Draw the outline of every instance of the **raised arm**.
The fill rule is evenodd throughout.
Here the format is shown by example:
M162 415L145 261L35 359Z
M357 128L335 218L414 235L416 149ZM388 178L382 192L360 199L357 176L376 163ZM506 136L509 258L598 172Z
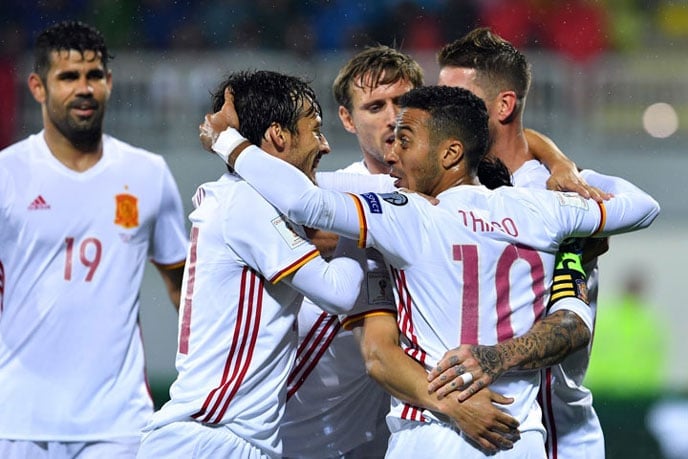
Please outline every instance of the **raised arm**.
M307 227L330 231L355 240L359 239L361 227L358 201L350 195L340 192L324 190L313 184L307 176L287 162L272 156L246 141L235 128L239 123L233 103L233 96L228 87L225 92L225 103L220 111L205 117L205 122L199 126L200 139L203 146L217 154L264 197L292 221ZM274 180L274 174L279 175L280 180ZM271 175L264 172L271 171Z
M575 163L566 156L550 138L532 129L525 129L524 132L530 153L538 160L545 165L551 174L547 182L547 188L552 190L561 191L571 191L579 193L582 197L591 198L599 202L609 198L609 194L587 183L585 179L579 172L579 170Z
M369 175L340 172L319 172L315 175L318 186L325 189L343 191L359 194L372 191L379 193L391 192L397 190L394 186L394 180L391 176L382 174L373 174Z

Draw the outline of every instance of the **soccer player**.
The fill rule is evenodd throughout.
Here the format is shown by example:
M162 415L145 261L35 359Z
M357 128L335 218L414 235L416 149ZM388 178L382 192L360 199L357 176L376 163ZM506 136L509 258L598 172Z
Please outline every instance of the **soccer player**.
M549 142L546 138L523 137L522 117L531 78L530 69L525 56L506 41L486 28L478 28L446 46L438 53L439 73L438 84L466 88L482 98L488 106L489 124L492 141L489 152L502 160L512 173L514 186L544 188L550 177L547 169L529 152L534 142ZM550 458L601 458L605 456L602 429L592 404L592 394L581 384L587 369L592 342L576 351L558 364L543 370L540 396L547 430L547 447ZM598 281L597 254L606 250L606 239L592 239L587 241L586 262L583 269L587 277L587 285L582 285L589 304L584 315L587 325L578 320L579 331L594 324L597 306ZM474 371L475 382L468 394L479 385L488 385L493 378L509 367L504 360L493 360L493 364L502 365L499 369L494 366L487 371L484 378ZM465 348L459 355L451 353L430 376L437 376L450 365L449 358L458 364L473 357ZM600 175L590 170L582 170L581 175L593 184L601 179ZM435 390L451 379L446 377L443 383L437 382L430 387ZM554 308L547 314L567 314ZM613 182L602 178L610 187L614 186ZM568 319L576 321L576 317L572 314ZM464 364L463 369L468 370L470 365ZM445 396L449 390L441 390Z
M337 246L337 252L370 256L364 265L367 269L366 278L352 315L343 318L344 328L336 316L329 316L306 298L298 316L300 340L296 366L292 372L284 420L281 428L285 457L313 458L332 457L384 457L389 433L385 419L390 403L389 395L366 373L365 364L354 335L361 336L364 323L378 323L382 317L388 317L398 336L391 288L392 282L380 255L371 249L363 250L356 247L356 240L341 238ZM361 174L365 176L380 174L388 179L389 166L384 159L393 146L395 120L399 112L398 99L411 89L423 85L423 71L419 64L408 55L384 45L377 45L357 53L342 67L333 84L334 97L339 104L339 117L345 130L356 135L363 158L334 173L318 173L318 183L327 188L348 191L348 174ZM495 406L482 404L477 399L468 401L465 405L479 405L483 418L504 416ZM469 424L477 418L465 415L461 420L462 428L471 432L476 428ZM392 180L386 180L384 187L393 189ZM414 360L408 359L409 364L420 367Z
M352 307L360 289L362 271L357 261L341 256L326 262L315 247L307 241L305 229L289 221L230 169L219 180L200 186L194 199L197 207L191 214L191 242L183 284L184 299L181 306L176 366L179 373L170 390L170 400L155 414L146 429L138 456L145 458L234 457L281 457L282 445L279 429L286 401L288 377L295 358L297 339L296 318L304 294L330 314L344 314ZM244 136L297 168L313 180L319 159L330 150L322 131L321 109L313 90L301 79L273 72L233 72L219 87L213 98L214 110L223 106L225 88L232 87L242 119L241 131Z
M203 144L222 156L241 176L297 222L357 239L360 246L376 247L391 265L404 351L429 368L432 361L462 341L489 344L524 334L544 312L544 297L552 272L557 247L566 238L626 232L648 226L660 212L656 201L629 183L605 205L565 193L504 187L492 192L478 185L475 173L488 145L487 112L483 102L464 88L427 87L412 90L400 99L402 110L396 129L394 150L388 159L398 186L439 198L439 206L430 205L423 197L404 193L355 195L322 190L291 168L247 142L229 125L239 125L231 106L231 93L222 111L206 118L201 137ZM455 431L451 422L429 410L420 410L407 403L394 403L388 420L392 431L388 452L389 457L440 456L483 457L483 453ZM523 370L515 374L505 374L492 384L492 389L514 398L514 403L503 408L520 421L521 438L506 455L513 457L544 457L544 431L536 398L540 372ZM266 168L280 172L279 185L263 175Z
M367 457L384 455L388 434L385 419L390 399L367 374L351 331L342 329L340 322L334 317L328 317L315 305L306 298L299 314L300 343L296 366L293 371L282 430L285 457L326 457L344 454L353 458L359 453ZM336 173L318 173L318 184L332 189L334 181L343 192L352 184L345 178L340 180L339 173L354 174L387 174L389 167L384 158L391 150L394 138L394 126L399 111L398 99L411 89L423 85L423 72L419 64L408 55L383 45L367 48L354 56L342 67L333 84L333 93L339 105L339 117L345 129L356 135L363 158ZM369 282L364 283L355 315L345 320L346 327L361 337L364 323L369 327L365 337L379 337L388 331L397 336L395 313L386 309L385 295L377 297L375 304L364 305L375 296L370 291L380 284L379 260L371 260L368 264L379 269L368 274ZM493 405L470 399L456 409L465 411L457 421L465 434L477 436L482 435L491 439L493 443L504 444L489 428L489 416L501 417L502 413ZM555 166L562 166L557 171L570 186L581 188L575 176L569 178L568 161L559 151L546 147L536 152ZM356 253L354 241L342 238L337 249L350 253ZM362 348L365 353L369 346L379 351L380 347L373 343ZM483 394L488 402L499 395ZM528 136L539 135L529 131ZM552 152L559 156L546 156Z
M43 130L0 152L0 384L0 458L134 457L140 441L140 432L154 409L146 382L141 333L138 322L140 288L147 258L158 268L174 305L178 305L183 267L188 243L179 191L163 158L103 134L103 121L113 82L109 61L111 57L100 32L86 24L71 21L55 24L36 36L34 68L28 79L28 88L41 107Z
M315 304L306 297L298 317L300 345L282 427L285 457L313 458L336 457L384 457L389 433L385 419L390 403L389 395L368 375L351 325L362 315L395 314L391 284L386 265L377 251L359 249L353 239L340 238L336 251L370 258L364 264L367 268L366 279L351 317L343 318L345 329L337 316L328 316ZM384 160L385 152L391 148L395 118L398 112L397 98L423 83L423 72L419 64L409 56L389 47L380 45L368 48L352 57L340 70L333 84L334 96L339 105L339 118L346 130L356 135L364 159L336 172L362 174L385 174L390 169ZM318 173L319 179L324 177L327 183L337 179L330 174Z

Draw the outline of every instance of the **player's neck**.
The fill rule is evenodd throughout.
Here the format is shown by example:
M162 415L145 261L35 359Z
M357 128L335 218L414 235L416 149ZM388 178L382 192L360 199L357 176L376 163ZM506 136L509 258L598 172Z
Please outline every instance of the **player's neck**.
M363 161L368 171L372 174L389 174L390 170L390 165L384 162L381 162L371 155L364 151L363 154L364 158Z
M447 190L459 186L481 185L478 178L469 174L464 173L463 167L459 166L457 170L448 172L444 174L432 192L428 194L434 197Z
M46 127L44 133L45 141L54 157L68 168L78 172L82 172L91 168L99 161L102 156L102 137L96 145L85 147L76 147L70 140L65 137L54 128L50 128Z
M515 127L507 126L502 126L499 131L492 139L492 143L490 146L489 153L500 159L512 174L522 166L525 162L534 158L528 149L528 145L522 130Z

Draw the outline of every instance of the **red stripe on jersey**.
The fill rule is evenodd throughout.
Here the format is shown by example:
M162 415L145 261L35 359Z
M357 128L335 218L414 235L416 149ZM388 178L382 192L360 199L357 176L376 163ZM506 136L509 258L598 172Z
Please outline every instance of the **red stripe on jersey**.
M406 353L423 365L426 363L427 355L420 346L414 329L412 315L412 299L407 287L405 275L405 271L391 268L393 279L396 285L396 290L398 295L397 312L397 321L400 332L408 339L408 344L402 344Z
M320 255L318 250L314 249L303 256L285 268L281 270L274 276L270 280L271 284L276 284L281 280L291 274L310 261Z
M190 239L190 250L188 267L187 286L184 298L184 302L179 342L179 353L184 355L188 354L191 320L193 292L194 290L196 265L197 259L197 253L198 227L192 227Z
M405 298L408 294L405 288L405 284L402 278L402 273L398 270L394 268L391 268L392 276L395 283L398 297L397 308L397 319L399 328L404 334L408 330L412 331L412 325L410 316L411 314L410 310L407 310Z
M258 334L262 309L263 279L255 274L251 269L245 267L242 274L241 291L237 311L237 319L234 329L232 344L228 353L222 378L220 385L210 392L200 410L191 416L205 423L213 424L221 422L229 404L240 387L247 372L254 352Z
M544 379L541 383L538 396L538 400L543 412L543 423L547 432L546 447L547 454L550 459L557 459L558 455L556 421L554 417L554 409L552 403L552 379L551 368L547 368L540 374L544 373Z
M427 420L422 414L422 409L406 403L403 403L403 407L401 415L401 419L423 422Z
M326 351L340 329L341 325L337 317L323 312L311 328L297 351L296 360L296 365L289 375L287 385L287 399L289 399L301 386L310 374ZM325 324L318 334L318 330L324 322Z
M194 208L198 208L201 204L202 203L206 193L205 194L205 190L203 187L199 187L196 192L192 198L192 203L194 206Z
M355 204L358 216L359 222L359 231L358 248L365 248L367 239L367 223L363 206L360 200L357 196L353 194L349 194L352 198Z
M604 228L606 224L607 215L606 208L603 202L598 203L598 204L600 212L600 223L597 229L593 234L594 235L602 231Z

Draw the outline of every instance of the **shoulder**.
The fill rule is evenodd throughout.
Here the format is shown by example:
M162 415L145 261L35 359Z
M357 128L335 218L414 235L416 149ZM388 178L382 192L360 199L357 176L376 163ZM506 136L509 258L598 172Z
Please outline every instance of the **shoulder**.
M341 169L338 169L337 172L355 173L360 174L371 174L366 167L364 162L362 160L353 163Z
M217 180L202 184L197 190L194 197L199 206L207 202L214 202L216 206L235 209L243 209L247 215L255 216L257 211L264 212L267 208L273 213L278 213L258 192L245 181L233 174L226 173Z
M0 164L8 164L15 161L21 161L25 162L29 160L30 156L28 153L35 149L34 145L36 134L35 134L0 150Z
M521 167L512 174L513 184L517 187L540 188L545 188L546 182L550 175L549 171L539 160L528 160Z
M163 156L140 147L135 146L104 133L103 138L103 148L106 153L120 159L127 160L137 161L136 165L132 165L133 168L142 164L149 164L155 167L166 167L166 162Z

